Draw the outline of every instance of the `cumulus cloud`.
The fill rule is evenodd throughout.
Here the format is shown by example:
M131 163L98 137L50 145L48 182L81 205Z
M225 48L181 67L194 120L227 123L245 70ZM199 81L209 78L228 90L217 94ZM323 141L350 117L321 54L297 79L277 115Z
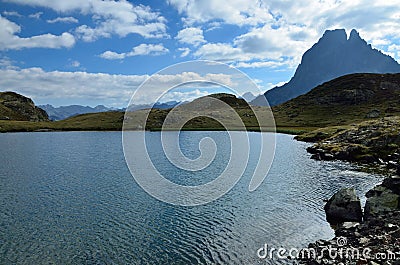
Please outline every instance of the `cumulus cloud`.
M178 91L173 91L165 95L162 99L164 102L173 101L183 102L186 101L192 101L200 97L206 96L210 94L213 94L208 91L197 89L193 90L184 92Z
M49 23L60 23L58 22L65 23L77 23L79 22L76 18L72 17L57 17L57 18L49 20L46 21Z
M252 59L248 54L243 53L242 50L227 43L207 43L199 48L194 54L197 57L204 59L222 61L226 61L228 62L244 60L245 61Z
M58 99L69 100L71 104L82 99L89 101L96 101L99 103L118 103L122 106L127 103L130 98L132 93L142 82L149 77L146 75L115 75L100 73L74 72L65 72L57 71L47 72L40 68L29 68L18 70L6 69L0 70L1 79L0 80L0 87L7 90L15 91L24 95L31 97L36 100L43 103Z
M5 57L0 58L0 69L17 70L18 70L18 67L14 65L15 62L8 57L5 56Z
M400 45L394 44L390 45L388 48L388 52L392 53L392 56L399 58L400 58Z
M127 1L77 0L60 1L46 0L32 0L28 1L20 0L8 0L11 2L23 5L28 5L49 8L61 13L79 12L84 15L91 15L93 19L94 27L87 25L81 25L76 30L76 34L83 40L88 42L96 40L100 38L108 38L114 35L124 37L130 34L138 34L146 38L156 38L167 37L165 19L160 13L152 11L149 6L139 5L136 6Z
M111 51L107 51L101 54L100 55L101 58L108 59L108 60L123 59L127 57L131 57L141 55L151 55L153 56L165 54L169 52L170 51L161 44L140 44L139 46L133 47L131 51L129 52L123 53L119 53Z
M214 20L221 20L229 24L244 25L256 25L260 23L264 23L267 21L272 19L272 17L264 5L262 1L253 1L231 0L227 3L226 1L204 0L168 0L168 3L176 8L180 14L185 15L182 20L190 25L198 23L202 23Z
M150 77L147 75L120 75L100 73L74 72L65 72L57 71L47 72L40 68L14 69L9 69L5 66L0 72L0 87L5 90L9 90L17 92L32 98L40 104L46 104L61 100L66 104L73 104L81 101L120 107L126 106L132 95L142 83ZM183 72L175 74L159 74L153 75L141 97L138 97L134 104L143 104L154 103L165 90L171 88L173 84L190 82L194 80L200 80L204 79L219 83L229 84L232 85L231 77L224 74L207 74L203 75L192 72ZM184 99L185 95L194 97L197 93L192 90L169 95L171 101L177 95L180 99Z
M204 43L206 42L203 35L203 30L199 28L198 28L191 27L187 28L180 30L175 38L176 40L177 38L178 42L185 44L188 44L196 46L202 43Z
M279 60L284 59L288 65L295 66L300 62L301 56L312 44L316 42L326 29L346 28L348 32L355 27L365 39L387 52L390 45L387 40L400 39L400 29L398 25L400 17L399 1L379 1L371 2L366 0L346 1L327 0L323 1L289 1L271 0L249 1L233 0L227 5L224 1L202 0L168 0L169 4L175 8L182 16L182 21L191 27L200 25L204 28L212 27L215 22L219 25L228 24L236 26L247 32L235 37L232 42L224 43L204 43L194 54L200 58L207 58L223 61L238 60L242 62L250 63L254 60ZM262 67L263 64L259 63L253 65ZM398 54L394 53L398 60Z
M29 48L56 48L71 47L75 44L75 40L74 36L69 33L65 32L60 35L46 34L23 38L16 35L21 31L21 27L5 18L0 16L0 50L5 50Z

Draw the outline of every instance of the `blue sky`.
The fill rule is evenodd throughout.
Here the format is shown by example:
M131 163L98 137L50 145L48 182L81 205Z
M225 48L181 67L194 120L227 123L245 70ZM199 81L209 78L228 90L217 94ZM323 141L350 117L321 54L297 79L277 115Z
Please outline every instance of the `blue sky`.
M12 90L33 98L37 104L67 105L72 104L94 105L103 104L122 108L127 104L134 89L151 75L173 64L197 59L214 60L237 67L252 78L258 85L261 91L265 91L290 79L301 59L301 55L317 41L326 29L345 28L348 32L355 27L361 36L378 49L400 61L400 1L370 1L364 0L342 1L327 0L323 1L201 0L117 1L85 0L58 1L54 0L0 0L0 91ZM208 87L200 90L175 93L177 101L213 92Z

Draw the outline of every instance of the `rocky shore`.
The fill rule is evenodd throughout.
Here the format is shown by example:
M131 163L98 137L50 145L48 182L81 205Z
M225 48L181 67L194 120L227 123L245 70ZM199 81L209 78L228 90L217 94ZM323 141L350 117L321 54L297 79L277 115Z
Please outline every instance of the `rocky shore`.
M311 265L320 264L368 264L373 265L377 264L400 265L400 121L400 117L392 116L363 122L356 124L323 128L295 137L299 140L315 143L306 150L311 154L311 159L322 160L342 160L382 168L395 175L384 180L382 184L375 187L365 194L367 200L363 210L360 201L353 188L345 188L336 193L329 199L324 208L326 213L327 220L335 230L335 237L330 240L322 240L309 244L306 254L313 250L313 255L304 255L299 258L299 263Z
M348 188L342 189L331 198L326 204L325 209L327 215L327 219L335 229L335 237L331 240L318 240L317 242L309 244L308 248L299 259L299 264L306 264L310 265L321 264L347 264L351 265L368 264L373 265L377 264L400 265L400 176L394 176L384 180L382 184L375 187L366 193L367 201L363 213L359 199L356 195L354 189Z
M319 130L303 135L298 136L297 139L302 141L315 142L315 144L306 150L313 155L310 157L317 160L340 160L353 162L357 162L365 164L374 164L397 170L400 174L400 117L387 117L380 119L372 120L352 125L333 128L327 128Z

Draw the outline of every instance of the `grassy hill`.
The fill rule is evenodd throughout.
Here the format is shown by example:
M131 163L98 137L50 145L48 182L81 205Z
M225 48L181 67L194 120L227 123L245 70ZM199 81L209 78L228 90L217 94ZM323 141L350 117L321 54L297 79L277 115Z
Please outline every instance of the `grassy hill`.
M47 113L43 110L35 106L31 99L21 95L14 92L0 92L0 120L30 121L49 121Z
M340 77L318 86L306 94L305 94L273 108L274 115L278 126L293 126L320 127L350 124L367 120L400 115L400 74L353 74Z
M344 130L353 124L385 117L400 116L400 74L351 74L327 82L315 88L307 94L298 97L278 106L272 108L277 126L277 132L296 133L314 131L314 133L304 135L305 139L321 139L339 130ZM244 100L231 95L221 93L199 98L190 103L176 107L170 116L175 115L175 119L170 119L167 123L167 128L172 130L180 128L179 120L196 116L196 118L191 119L183 126L183 130L220 130L224 128L216 119L221 119L228 129L234 130L239 128L237 121L229 109L233 108L239 115L248 130L260 130L260 126L266 130L272 129L262 127L267 125L258 123L254 113L261 115L261 121L265 122L272 118L266 114L265 107L254 107L255 113ZM2 108L0 115L12 117L6 120L0 120L0 132L13 131L60 130L121 130L124 119L124 112L108 112L85 114L80 115L60 121L53 122L45 121L33 122L8 113L11 110ZM130 112L125 118L129 120L128 129L141 129L148 114L146 130L160 130L166 118L170 113L170 109L154 109ZM32 102L29 98L27 104L31 106ZM313 130L328 127L322 131ZM3 106L0 101L0 108ZM213 98L220 101L211 100Z

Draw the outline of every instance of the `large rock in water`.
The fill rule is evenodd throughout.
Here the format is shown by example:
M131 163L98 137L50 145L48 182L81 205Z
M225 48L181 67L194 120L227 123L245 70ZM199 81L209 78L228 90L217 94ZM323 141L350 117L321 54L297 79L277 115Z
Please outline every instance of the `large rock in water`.
M346 222L362 222L362 210L360 200L357 196L355 190L352 188L343 188L332 196L326 204L324 208L326 215L327 221L332 224L336 224Z

